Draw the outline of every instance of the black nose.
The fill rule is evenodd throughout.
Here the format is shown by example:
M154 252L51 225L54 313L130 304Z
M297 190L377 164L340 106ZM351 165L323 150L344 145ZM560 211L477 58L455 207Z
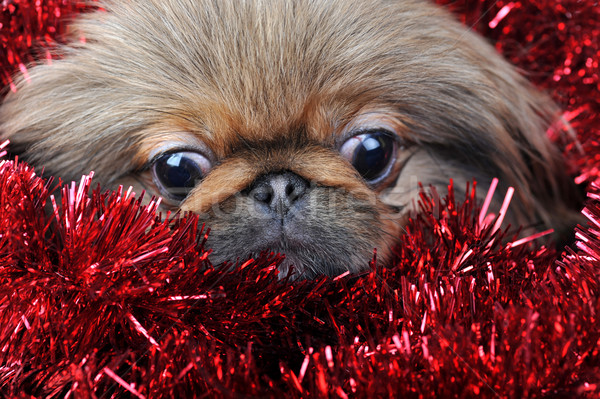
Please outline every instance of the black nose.
M250 196L255 202L281 217L285 216L295 203L299 199L306 193L309 185L307 181L298 175L291 172L282 172L280 173L272 173L262 176L255 181L251 187L250 192Z

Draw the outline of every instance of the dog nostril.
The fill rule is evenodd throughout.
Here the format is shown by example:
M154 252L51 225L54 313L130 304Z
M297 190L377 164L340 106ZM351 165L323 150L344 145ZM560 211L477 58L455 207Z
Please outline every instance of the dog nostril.
M258 202L269 204L272 202L273 196L272 190L270 187L264 186L262 187L257 187L252 193L252 197Z
M290 183L287 184L285 192L288 197L290 197L294 192L294 186Z
M282 215L286 214L296 201L304 195L308 187L307 181L295 174L290 172L283 172L281 173L273 173L265 175L256 180L251 187L251 197L258 203L267 205L270 210Z

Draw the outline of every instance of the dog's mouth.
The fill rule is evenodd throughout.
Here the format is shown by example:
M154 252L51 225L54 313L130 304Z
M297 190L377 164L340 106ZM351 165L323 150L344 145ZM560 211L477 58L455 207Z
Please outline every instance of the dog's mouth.
M335 257L333 253L329 253L322 248L315 248L314 243L306 243L306 245L283 245L279 246L271 245L266 245L253 251L249 251L248 257L256 258L262 255L278 255L282 256L282 260L278 264L278 271L281 278L291 275L293 279L302 279L306 278L310 279L325 274L334 277L339 274L344 273L344 269L341 269L340 260ZM348 269L352 268L349 265Z
M289 276L294 280L299 279L310 279L323 274L322 270L325 264L322 260L317 262L313 259L308 258L304 255L288 250L283 250L278 252L280 254L284 256L283 260L279 263L278 268L279 274L282 279Z
M225 240L225 234L217 229L214 233L209 234L208 245L214 251L211 260L216 263L236 261L226 256L234 253L240 262L252 258L256 259L263 256L283 255L283 258L278 265L279 276L284 279L290 272L294 279L311 279L324 274L331 277L335 277L347 271L356 272L367 268L377 244L354 230L328 224L326 220L319 224L300 219L293 228L287 225L254 226L255 228L238 231L232 231Z
M282 257L278 264L278 271L281 278L284 278L291 274L293 279L311 277L317 274L312 262L308 259L301 249L294 248L266 247L264 249L258 250L251 253L252 257L256 258L262 255L277 255Z
M232 246L241 241L246 243L245 249L238 245L237 255L247 259L257 259L263 256L281 256L282 260L278 264L279 275L282 279L291 273L294 279L311 278L324 273L331 275L338 272L335 269L340 267L330 245L323 240L316 237L311 237L301 233L303 224L301 219L299 223L271 224L266 228L262 226L252 233L243 238L234 239L229 242ZM215 248L215 260L221 260L223 248Z

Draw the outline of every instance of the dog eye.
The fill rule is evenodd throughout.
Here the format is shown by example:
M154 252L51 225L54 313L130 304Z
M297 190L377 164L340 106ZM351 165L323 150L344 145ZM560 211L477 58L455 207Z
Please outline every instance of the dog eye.
M201 154L194 152L175 152L162 155L152 164L152 169L154 180L163 195L170 199L178 201L182 201L205 175L210 171L211 167L210 161Z
M390 173L393 162L395 158L397 143L394 135L390 132L386 130L372 130L354 136L347 140L342 146L340 150L341 155L345 157L368 183L373 184L379 183L382 180Z

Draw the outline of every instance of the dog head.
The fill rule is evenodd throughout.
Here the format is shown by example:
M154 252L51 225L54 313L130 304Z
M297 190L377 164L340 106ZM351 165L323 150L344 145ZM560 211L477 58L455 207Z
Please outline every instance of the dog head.
M163 206L199 213L211 229L208 244L214 249L213 262L217 264L230 258L272 249L287 254L283 268L293 264L308 276L365 269L376 247L384 260L402 231L420 183L444 188L452 177L459 189L473 178L485 187L494 176L504 185L517 188L510 220L517 224L551 224L569 212L564 192L570 183L544 131L557 116L556 107L512 68L486 42L453 20L444 10L419 0L384 1L320 0L239 1L193 0L105 1L103 9L81 16L74 24L73 41L57 50L59 57L51 63L31 67L28 81L21 80L15 93L9 93L0 111L0 133L23 158L68 181L94 169L101 184L110 189L122 183L164 198Z

